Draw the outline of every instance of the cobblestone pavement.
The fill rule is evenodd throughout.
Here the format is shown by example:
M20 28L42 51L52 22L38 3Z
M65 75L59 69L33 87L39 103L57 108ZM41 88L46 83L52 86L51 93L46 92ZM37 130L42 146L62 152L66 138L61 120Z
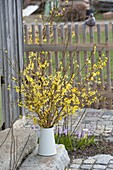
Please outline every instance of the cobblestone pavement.
M88 109L78 128L78 132L81 129L86 128L84 129L89 129L92 134L93 134L98 138L99 134L100 135L105 139L111 141L113 141L113 110L102 110ZM69 168L69 170L113 170L113 156L104 154L100 154L102 155L97 155L90 157L89 157L86 159L76 159L72 160L72 162ZM81 112L78 116L78 120L79 119L82 113Z
M102 155L98 155L91 157L86 158L88 159L74 159L71 165L70 166L69 170L113 170L113 156L109 155L101 154Z
M113 110L108 110L102 109L98 110L94 109L87 109L86 113L81 121L77 130L78 131L80 131L82 129L87 129L98 138L100 135L105 139L111 141L113 141ZM104 154L100 154L102 155L96 155L92 157L88 157L87 159L74 159L70 165L68 170L113 170L113 156ZM83 112L79 112L79 113L76 117L72 117L71 122L73 125L72 129L74 129L74 128L76 125L81 116L82 116ZM26 123L26 127L29 126L31 126L29 122L27 125Z
M98 135L99 137L100 135L107 140L112 141L113 141L113 110L107 110L103 109L99 110L93 109L87 109L86 113L83 118L77 130L78 131L82 130L83 129L87 129L89 130L91 134L94 134L98 139ZM75 116L75 124L73 125L76 125L76 122L80 119L82 112L80 112L76 118ZM74 126L73 127L74 129Z

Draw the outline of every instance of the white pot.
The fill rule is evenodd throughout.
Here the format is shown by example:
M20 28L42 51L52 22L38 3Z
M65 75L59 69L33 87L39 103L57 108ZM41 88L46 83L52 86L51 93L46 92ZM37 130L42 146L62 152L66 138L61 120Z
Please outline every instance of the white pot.
M54 134L54 129L53 127L51 128L41 128L40 131L39 145L38 150L38 154L42 156L51 156L56 154L57 152L56 153L56 148Z

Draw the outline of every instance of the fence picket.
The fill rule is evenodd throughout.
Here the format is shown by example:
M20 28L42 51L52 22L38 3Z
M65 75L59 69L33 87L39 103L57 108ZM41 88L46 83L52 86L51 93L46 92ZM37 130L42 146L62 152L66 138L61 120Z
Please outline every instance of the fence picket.
M100 70L100 82L101 80L100 88L102 92L104 89L104 74L103 70ZM98 43L101 43L101 31L100 24L97 24L97 39ZM101 102L101 108L105 108L105 99L103 98ZM103 59L102 52L103 51L98 51L98 54L101 59Z
M97 24L97 42L100 43L101 43L101 29L100 24Z
M62 57L63 71L64 76L66 73L67 68L66 61L66 49L68 44L66 40L65 37L64 24L65 23L61 23L60 25L61 37L61 42L63 45L63 49L64 49L62 53ZM66 45L65 42L65 40L66 41ZM65 44L65 45L64 46L64 44Z
M42 23L39 23L38 26L39 39L39 44L42 44L43 42L43 27Z
M86 29L84 29L84 25L82 25L83 39L83 43L87 43L86 34ZM86 62L88 58L88 56L87 51L84 51L84 64L86 64ZM87 75L88 73L88 67L89 66L85 65L85 74Z
M90 43L94 43L94 35L94 31L93 27L91 27L89 28L90 32ZM94 50L91 52L91 61L92 67L96 62L96 56L94 55L96 55L94 51L96 50L92 49ZM96 77L94 77L93 88L96 89L97 88ZM94 107L97 108L98 108L98 103L94 103ZM95 44L94 44L94 48L95 48Z
M107 90L110 91L111 91L111 75L110 62L110 52L108 51L106 51L106 56L108 59L107 65L106 68L107 66L106 72L107 70ZM108 23L105 23L105 39L106 45L108 43L109 39L109 28ZM112 99L108 99L108 106L111 110L112 106Z
M74 54L71 52L69 52L69 67L70 73L70 77L73 75L74 71L74 65L73 60ZM68 43L71 44L72 42L72 24L70 23L68 23ZM70 126L71 124L70 129L72 132L72 127L73 117L71 114L70 121L70 123L71 121ZM67 126L69 123L69 119L67 116ZM73 86L75 86L75 80L73 83ZM67 128L69 129L68 125Z
M52 73L52 56L51 52L48 52L48 57L49 69L48 72L50 76ZM47 44L50 44L50 27L48 23L44 26L46 26L46 38Z
M75 24L75 33L76 43L79 43L80 39L79 38L79 33L78 24L79 23Z
M60 33L61 37L61 40L62 44L65 44L65 36L64 27L64 23L61 23L60 25L60 29L61 35Z
M24 25L24 32L25 36L24 41L25 44L29 44L29 37L28 26L26 25ZM28 65L29 61L28 56L29 58L29 52L26 52L26 62L24 63L24 67L26 67Z
M77 66L76 64L76 70L78 74L78 81L76 77L76 79L81 85L81 71L80 73L81 68L80 57L80 53L78 50L76 53ZM78 23L76 24L75 25L75 31L76 43L79 43L80 42L79 35L78 27Z
M71 77L74 72L74 70L73 57L74 57L72 53L73 52L69 52L69 59L70 63L69 64L70 68L69 66L70 70L70 75ZM68 43L71 44L72 42L72 26L70 22L68 25ZM73 85L74 85L74 84L73 83Z
M32 43L35 44L36 43L35 30L35 25L33 23L32 28Z
M53 27L53 32L54 42L57 46L58 42L58 37L57 24L54 24ZM60 70L59 69L59 56L58 52L55 52L55 59L56 67L56 71Z
M85 51L84 52L84 65L83 63L84 71L85 75L88 75L88 65L86 63L88 59L88 54L87 53L89 52ZM86 29L84 27L84 23L82 26L83 39L83 43L87 43L86 34ZM86 87L88 91L88 86L89 86L87 81L86 83Z

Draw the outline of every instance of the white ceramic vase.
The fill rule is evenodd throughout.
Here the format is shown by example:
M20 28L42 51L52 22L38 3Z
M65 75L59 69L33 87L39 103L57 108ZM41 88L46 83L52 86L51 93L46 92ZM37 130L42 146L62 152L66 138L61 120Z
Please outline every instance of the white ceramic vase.
M40 131L39 145L38 150L38 155L45 156L51 156L56 154L57 152L56 153L56 148L54 134L54 127L50 128L41 128Z

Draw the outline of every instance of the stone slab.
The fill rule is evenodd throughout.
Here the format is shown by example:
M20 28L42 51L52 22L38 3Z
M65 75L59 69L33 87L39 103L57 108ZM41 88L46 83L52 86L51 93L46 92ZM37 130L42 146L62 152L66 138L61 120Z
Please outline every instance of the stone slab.
M70 160L70 159L66 150L64 146L65 145L59 144L61 145L56 145L57 153L56 155L47 157L45 156L40 156L36 153L38 153L38 144L37 146L33 153L30 154L22 164L19 169L20 170L64 170L67 165L69 164Z
M30 128L24 128L20 127L22 128L13 128L13 130L8 128L8 129L5 130L0 132L0 170L8 170L12 168L14 166L16 170L18 168L24 158L36 148L37 142L37 135L35 131Z
M88 165L84 164L81 166L81 169L84 170L91 170L92 169L92 165L86 164Z
M96 159L92 159L90 158L85 160L84 159L84 164L94 164L95 160Z
M82 163L82 159L75 159L71 162L74 164L78 164L81 165Z
M96 163L98 164L107 165L109 162L113 157L113 156L105 154L99 154L101 155L97 155L93 157L93 158L97 160Z
M80 165L78 164L72 164L70 167L70 168L75 169L76 167L76 169L80 167Z
M96 164L92 167L98 170L105 170L106 168L106 166L104 165L98 164Z

